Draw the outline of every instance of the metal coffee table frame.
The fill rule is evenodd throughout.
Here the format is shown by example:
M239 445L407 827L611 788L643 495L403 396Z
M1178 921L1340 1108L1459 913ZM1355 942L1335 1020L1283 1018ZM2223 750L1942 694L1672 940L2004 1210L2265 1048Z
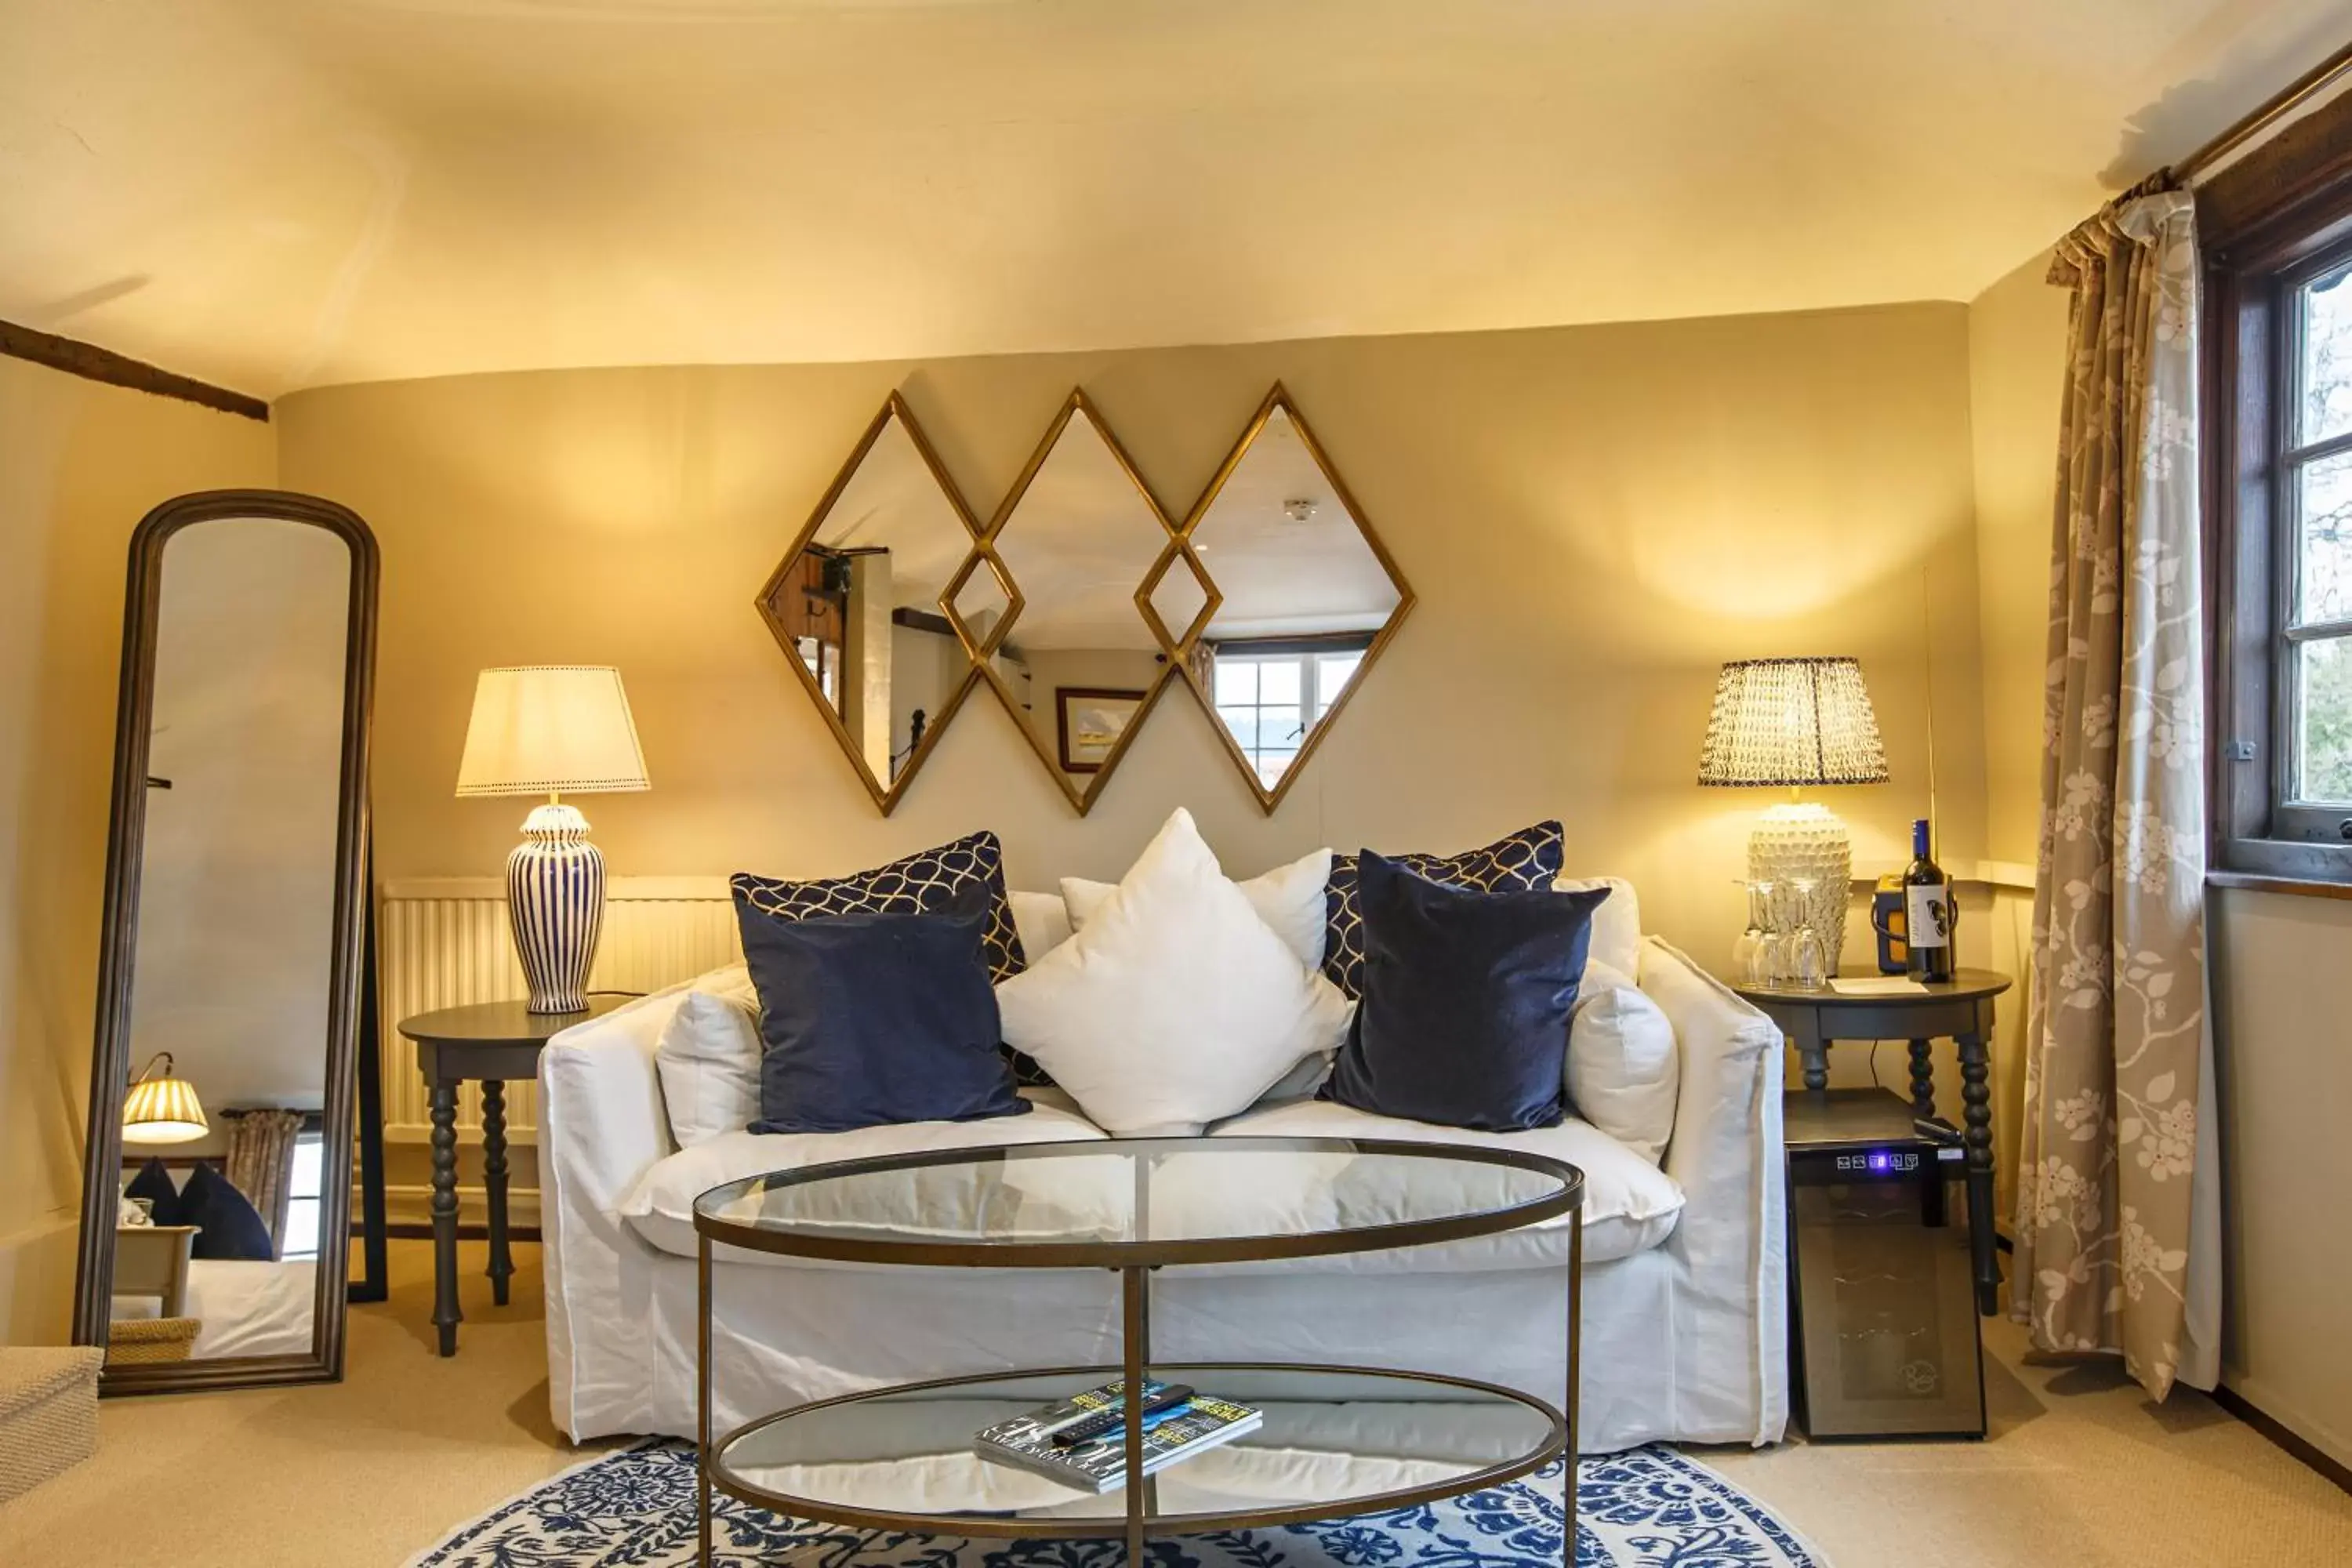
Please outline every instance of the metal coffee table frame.
M954 1536L1124 1539L1130 1568L1142 1568L1149 1533L1193 1534L1381 1513L1474 1492L1529 1475L1555 1458L1564 1458L1562 1568L1573 1566L1576 1537L1576 1449L1584 1177L1573 1165L1530 1153L1481 1146L1340 1138L1129 1139L950 1150L838 1163L727 1184L698 1198L698 1563L712 1564L713 1489L779 1514L853 1527ZM1032 1376L1096 1380L1117 1372L1126 1385L1126 1474L1139 1478L1143 1462L1140 1402L1150 1355L1150 1275L1163 1267L1264 1261L1440 1244L1521 1228L1565 1214L1570 1216L1563 1372L1564 1412L1518 1389L1429 1373L1291 1363L1186 1363L1158 1369L1213 1375L1219 1371L1306 1372L1411 1381L1515 1402L1545 1418L1547 1438L1524 1455L1436 1483L1326 1502L1161 1517L1151 1477L1125 1488L1125 1518L1019 1518L881 1510L782 1493L751 1484L730 1470L722 1457L751 1433L822 1408ZM1542 1198L1486 1212L1359 1227L1281 1235L1132 1240L972 1241L792 1229L723 1217L708 1207L751 1192L1002 1158L1193 1153L1219 1151L1396 1156L1501 1166L1553 1177L1559 1187ZM799 1405L745 1423L714 1440L711 1352L713 1246L719 1244L779 1255L837 1261L930 1268L1108 1268L1121 1277L1123 1365L1015 1370L898 1384ZM1133 1163L1142 1213L1147 1160Z

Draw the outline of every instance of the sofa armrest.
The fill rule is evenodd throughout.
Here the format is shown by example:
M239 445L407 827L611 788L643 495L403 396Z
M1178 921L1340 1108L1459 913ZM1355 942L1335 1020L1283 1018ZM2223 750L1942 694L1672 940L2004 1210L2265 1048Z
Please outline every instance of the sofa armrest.
M648 1168L675 1151L655 1058L656 1047L688 987L680 985L633 1001L620 1009L554 1035L541 1051L540 1071L542 1156L569 1201L609 1215Z
M1685 954L1655 936L1645 941L1638 984L1661 1007L1674 1026L1680 1056L1680 1074L1674 1131L1663 1164L1694 1203L1748 1188L1766 1169L1779 1182L1782 1037L1769 1018L1704 971Z
M1664 1244L1684 1271L1685 1285L1678 1299L1677 1342L1712 1370L1678 1394L1684 1430L1741 1429L1759 1445L1780 1440L1788 1417L1786 1194L1781 1111L1783 1042L1773 1022L1670 945L1654 937L1645 939L1638 984L1664 1011L1675 1028L1681 1072L1675 1127L1664 1165L1686 1196L1676 1231Z

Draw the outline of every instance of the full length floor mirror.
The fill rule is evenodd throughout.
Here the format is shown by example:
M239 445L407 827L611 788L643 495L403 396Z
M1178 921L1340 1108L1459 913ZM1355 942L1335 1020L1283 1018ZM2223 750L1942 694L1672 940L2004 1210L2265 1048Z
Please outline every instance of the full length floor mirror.
M106 1348L101 1391L118 1394L327 1380L341 1375L355 1079L366 892L367 784L378 570L373 536L354 513L318 498L257 489L184 495L150 512L131 544L76 1313L76 1341Z

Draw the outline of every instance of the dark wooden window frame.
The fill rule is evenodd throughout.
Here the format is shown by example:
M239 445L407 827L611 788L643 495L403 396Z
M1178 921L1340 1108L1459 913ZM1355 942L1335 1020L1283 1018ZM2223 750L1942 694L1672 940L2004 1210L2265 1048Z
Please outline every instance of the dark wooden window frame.
M2284 678L2294 588L2290 449L2294 381L2293 307L2296 289L2315 277L2352 261L2352 170L2337 156L2283 179L2275 160L2259 172L2265 187L2259 215L2245 214L2227 188L2234 170L2216 176L2228 222L2205 233L2205 484L2209 534L2210 631L2213 659L2210 730L2212 865L2216 880L2352 886L2352 838L2343 828L2352 811L2290 802L2293 732L2291 684ZM2211 193L2200 192L2201 216Z

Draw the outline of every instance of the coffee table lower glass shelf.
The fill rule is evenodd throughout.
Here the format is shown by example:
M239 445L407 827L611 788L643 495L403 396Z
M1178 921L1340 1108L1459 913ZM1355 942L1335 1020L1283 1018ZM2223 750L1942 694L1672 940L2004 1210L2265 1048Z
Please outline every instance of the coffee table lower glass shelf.
M1567 1452L1567 1422L1550 1405L1517 1390L1424 1373L1303 1365L1156 1363L1150 1373L1264 1409L1264 1424L1235 1440L1187 1458L1147 1478L1139 1514L1153 1534L1187 1534L1379 1513L1475 1491L1528 1475ZM940 1534L1023 1538L1126 1536L1135 1521L1124 1489L1094 1495L976 1455L971 1438L980 1428L1124 1374L1117 1366L1069 1368L942 1380L879 1389L790 1409L747 1423L712 1444L708 1479L719 1490L779 1514L852 1526Z

